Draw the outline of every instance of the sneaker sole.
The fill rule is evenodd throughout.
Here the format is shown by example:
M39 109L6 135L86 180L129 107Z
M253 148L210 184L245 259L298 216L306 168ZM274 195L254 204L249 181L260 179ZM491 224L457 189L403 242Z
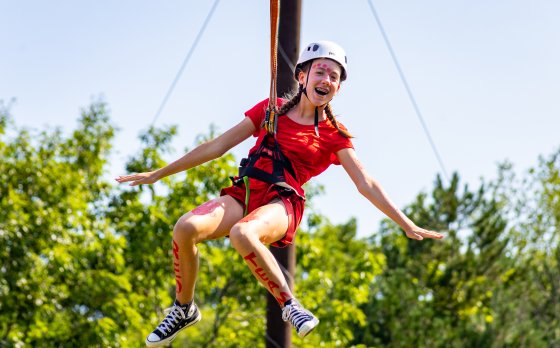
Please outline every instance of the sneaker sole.
M314 319L303 324L299 332L298 331L298 336L302 338L308 335L319 323L319 319L315 318Z
M159 347L167 345L171 343L181 331L197 323L201 320L202 316L200 311L198 311L198 315L197 316L193 321L176 332L176 333L169 337L163 340L157 342L153 342L146 340L145 342L147 347Z

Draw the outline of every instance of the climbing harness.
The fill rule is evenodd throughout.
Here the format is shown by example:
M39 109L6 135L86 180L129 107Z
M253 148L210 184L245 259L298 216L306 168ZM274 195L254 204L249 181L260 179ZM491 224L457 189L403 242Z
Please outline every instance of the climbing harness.
M262 138L260 143L255 151L250 153L248 157L241 160L238 177L232 180L235 185L245 184L245 207L244 216L247 215L250 197L250 177L273 185L277 185L292 190L294 189L286 183L286 174L290 175L293 179L297 179L292 164L282 152L276 138L278 122L277 89L276 79L277 75L278 22L279 14L279 0L271 0L270 5L271 27L271 44L270 48L271 54L271 74L270 93L263 126L267 132ZM270 173L255 167L257 161L262 158L269 158L272 163L272 172Z
M239 185L243 182L245 185L246 194L245 199L245 207L244 216L247 215L250 196L250 182L249 178L253 178L270 184L280 186L292 190L294 189L286 183L286 175L290 175L294 179L298 179L291 163L288 159L282 152L276 139L271 134L265 134L262 138L260 143L255 151L249 154L248 158L243 158L240 163L238 177L232 179L234 185ZM267 172L254 166L260 158L268 158L272 163L272 172Z
M279 0L270 0L270 7L271 28L270 63L271 73L270 94L263 123L263 127L266 131L257 145L257 149L241 161L237 178L232 178L233 184L238 186L244 183L245 187L245 206L244 217L248 212L250 197L250 177L276 186L280 190L298 192L286 182L286 176L288 175L297 182L297 177L292 165L288 159L282 152L276 137L279 117L277 101L277 62L278 44ZM346 79L347 60L344 50L335 43L328 41L318 41L309 45L300 56L294 73L297 81L297 73L305 62L319 58L328 58L337 62L341 67L341 81ZM254 166L262 158L268 158L272 163L272 172L267 172ZM319 136L319 106L316 106L315 111L314 127L316 136ZM308 98L306 90L308 83L311 68L310 64L307 76L306 87L300 84L300 91Z

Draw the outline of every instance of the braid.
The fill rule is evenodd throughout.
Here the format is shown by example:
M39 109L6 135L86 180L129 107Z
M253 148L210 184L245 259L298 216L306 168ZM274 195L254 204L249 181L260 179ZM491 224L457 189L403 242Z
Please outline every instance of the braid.
M285 103L282 106L278 112L278 115L283 115L286 113L296 105L300 102L303 89L299 89L297 93L289 98L289 100Z
M294 91L290 92L284 96L286 97L284 98L289 99L286 103L285 102L278 112L278 115L284 115L296 105L300 102L302 95L304 91L303 85L300 84L296 93L294 95ZM296 66L296 75L309 69L312 62L312 60Z
M277 114L278 116L286 114L287 112L300 102L301 97L303 90L299 89L297 93L293 95L289 94L285 97L290 99L285 103L282 106L278 111ZM264 119L262 123L261 122L261 127L264 128Z
M297 105L301 99L301 95L303 91L304 90L300 88L297 93L294 94L290 93L286 94L285 98L289 100L288 101L284 103L276 113L276 118L273 122L278 122L278 116L286 114L286 112L290 111L290 109ZM267 120L263 120L261 124L261 128L264 128L265 122Z
M341 135L342 135L347 138L353 138L353 136L346 130L340 128L337 121L336 120L331 107L330 103L325 106L325 112L328 118Z

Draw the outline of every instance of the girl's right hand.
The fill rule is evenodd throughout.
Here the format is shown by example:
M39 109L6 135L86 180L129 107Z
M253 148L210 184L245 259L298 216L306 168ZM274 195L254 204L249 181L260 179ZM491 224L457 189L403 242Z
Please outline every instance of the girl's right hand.
M134 186L142 184L152 184L158 181L159 179L155 173L157 173L154 171L150 172L146 172L127 175L122 176L118 176L115 180L120 183L131 182L129 185Z

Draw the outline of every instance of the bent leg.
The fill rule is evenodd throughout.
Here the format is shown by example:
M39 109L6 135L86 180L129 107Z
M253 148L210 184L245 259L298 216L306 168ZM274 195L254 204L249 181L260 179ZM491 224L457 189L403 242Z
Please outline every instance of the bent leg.
M183 304L189 302L193 299L198 270L198 249L195 245L202 241L220 238L228 235L231 227L243 217L243 209L241 204L233 198L226 195L209 201L182 216L177 222L174 228L173 235L173 248L174 268L176 280L176 299Z
M293 297L291 291L279 265L270 251L265 245L272 243L280 239L285 235L289 221L284 204L281 200L277 200L257 209L233 226L230 233L230 239L232 244L245 260L254 275L268 290L277 300L279 304L283 307L285 302Z

